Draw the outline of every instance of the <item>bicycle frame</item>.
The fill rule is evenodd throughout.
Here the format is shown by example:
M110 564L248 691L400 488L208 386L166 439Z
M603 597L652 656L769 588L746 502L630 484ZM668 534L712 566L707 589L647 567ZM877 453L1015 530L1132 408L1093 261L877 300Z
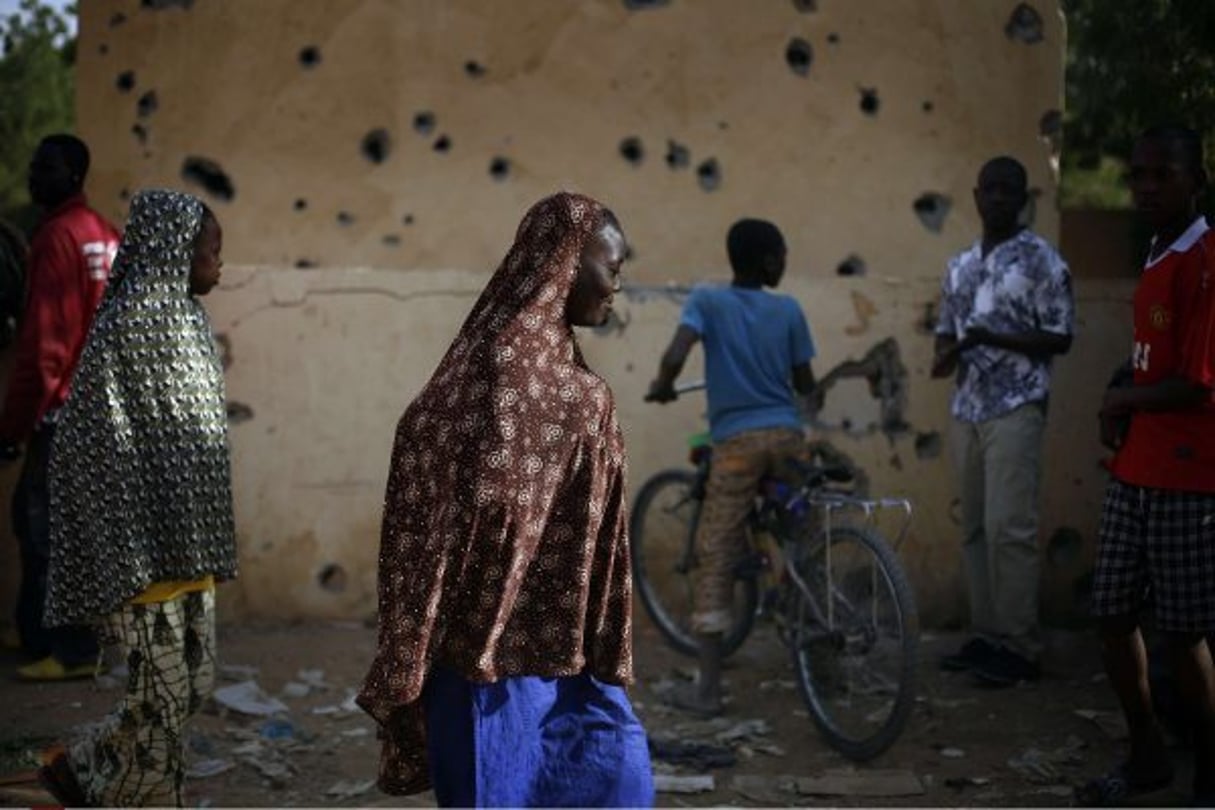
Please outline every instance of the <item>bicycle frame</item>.
M784 563L785 572L803 596L815 622L831 633L835 624L835 598L827 599L827 615L823 615L806 582L796 569L796 540L779 531L772 531L763 525L762 515L766 509L773 509L782 515L816 513L822 516L821 537L825 540L831 536L833 518L842 513L851 512L864 516L860 527L877 531L878 516L893 509L901 512L901 523L891 547L896 553L909 532L913 517L913 506L908 498L861 498L823 488L803 485L793 489L793 496L782 503L783 498L773 497L771 493L775 479L764 479L759 486L754 507L748 521L754 530L768 531L779 544ZM703 498L712 458L712 444L693 445L692 462L696 469L698 484L693 497ZM848 602L834 587L831 577L831 546L829 542L824 549L829 588L843 603ZM704 380L694 380L675 386L676 393L680 395L705 389ZM695 545L689 545L687 553L677 566L680 573L686 573L695 564ZM765 606L762 599L757 609L764 612ZM761 568L754 576L762 577L765 569ZM871 575L876 578L878 572L875 568ZM763 553L758 549L752 549L757 554Z
M910 531L913 509L909 499L868 497L865 475L832 447L809 444L806 454L781 465L794 475L764 476L755 491L747 519L747 550L733 570L735 613L730 629L723 634L723 654L730 654L742 645L759 617L773 619L778 637L788 649L808 713L827 743L849 759L866 762L888 749L903 731L914 706L919 633L914 594L896 554ZM641 487L631 522L630 550L641 598L660 632L681 654L696 655L699 646L687 620L690 576L698 565L695 538L713 462L712 441L702 433L690 439L692 468L660 470ZM655 562L675 577L669 596L647 571L652 567L643 555L650 548ZM703 382L676 385L677 394L703 389Z

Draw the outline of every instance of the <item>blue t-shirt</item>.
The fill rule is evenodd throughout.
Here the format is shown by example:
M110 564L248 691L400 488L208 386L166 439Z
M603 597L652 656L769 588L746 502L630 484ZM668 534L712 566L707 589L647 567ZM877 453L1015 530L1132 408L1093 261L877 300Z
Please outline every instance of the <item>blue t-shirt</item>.
M685 303L679 322L697 332L704 345L710 429L714 441L719 442L746 431L781 427L800 428L802 424L791 381L793 367L810 361L815 352L807 322L799 304L791 296L735 286L697 285Z

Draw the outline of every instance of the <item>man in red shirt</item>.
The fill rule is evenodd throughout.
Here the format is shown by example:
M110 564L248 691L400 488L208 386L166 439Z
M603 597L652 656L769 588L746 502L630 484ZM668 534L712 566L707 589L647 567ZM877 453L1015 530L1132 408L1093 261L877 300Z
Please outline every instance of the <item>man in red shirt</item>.
M1156 231L1134 299L1133 384L1108 390L1100 413L1103 442L1116 451L1102 513L1093 588L1093 612L1101 621L1107 672L1127 718L1130 732L1129 759L1079 790L1080 804L1109 806L1135 794L1159 789L1172 782L1173 768L1153 706L1140 616L1150 607L1157 629L1165 636L1185 713L1194 722L1194 806L1205 806L1215 798L1215 669L1206 639L1215 631L1215 255L1215 235L1197 210L1197 198L1206 183L1201 139L1195 132L1175 126L1149 129L1139 139L1131 156L1131 186L1137 207Z
M23 647L41 659L17 671L25 679L50 680L91 675L98 650L91 631L84 627L45 629L42 621L49 554L49 499L47 473L56 412L67 399L72 375L87 336L92 318L102 296L120 236L114 227L86 204L82 189L89 164L87 145L72 135L58 134L43 138L29 166L29 189L32 200L46 212L30 242L27 298L18 333L15 358L0 419L0 455L15 458L17 443L26 443L25 461L13 499L14 532L19 540L23 569L16 619Z

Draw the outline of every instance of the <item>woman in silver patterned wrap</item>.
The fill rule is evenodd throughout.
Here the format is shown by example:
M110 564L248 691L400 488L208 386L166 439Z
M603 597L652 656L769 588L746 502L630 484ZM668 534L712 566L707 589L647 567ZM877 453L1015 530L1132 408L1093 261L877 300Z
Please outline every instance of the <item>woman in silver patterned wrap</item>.
M182 803L182 725L211 689L214 657L214 582L233 578L237 571L223 374L208 317L198 299L218 282L222 233L212 212L196 197L172 191L150 190L136 194L108 286L77 368L70 397L61 413L51 457L51 546L46 618L50 624L97 622L106 640L128 651L129 685L116 711L74 741L41 775L53 792L76 803L115 805Z

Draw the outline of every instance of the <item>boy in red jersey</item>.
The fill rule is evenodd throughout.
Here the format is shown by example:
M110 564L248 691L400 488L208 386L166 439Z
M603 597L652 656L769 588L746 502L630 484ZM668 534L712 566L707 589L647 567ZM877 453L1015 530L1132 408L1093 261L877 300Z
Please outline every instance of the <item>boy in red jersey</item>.
M1197 210L1197 198L1206 183L1201 138L1193 131L1178 127L1156 127L1143 133L1132 152L1130 181L1136 206L1156 231L1134 299L1133 385L1108 390L1100 412L1102 441L1116 451L1103 508L1093 589L1093 613L1100 619L1107 672L1131 729L1128 760L1081 788L1077 798L1084 805L1112 805L1138 793L1159 789L1172 781L1173 769L1153 707L1140 620L1149 591L1156 627L1165 635L1185 712L1194 720L1195 805L1204 806L1215 798L1215 669L1205 637L1215 629L1215 360L1215 236ZM1129 423L1124 437L1118 429Z

